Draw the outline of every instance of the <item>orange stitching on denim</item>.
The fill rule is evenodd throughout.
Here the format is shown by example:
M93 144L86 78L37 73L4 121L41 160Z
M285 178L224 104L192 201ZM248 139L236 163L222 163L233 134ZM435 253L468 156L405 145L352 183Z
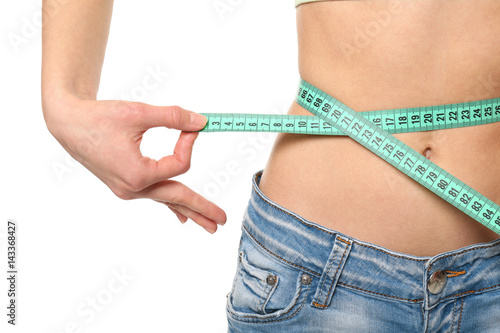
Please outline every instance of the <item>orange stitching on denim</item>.
M262 197L258 191L255 191L264 202L274 208L286 214L295 219L301 223L309 227L312 227L318 230L326 233L332 235L336 235L336 233L329 232L325 230L321 229L316 226L312 225L293 215L285 211L284 210L268 201L266 198ZM363 244L353 241L353 243L379 251L387 254L394 257L420 262L421 261L426 261L429 259L419 259L409 258L397 255L395 255L377 248ZM258 172L260 173L256 174L256 179L260 174L261 176L262 172Z
M291 311L296 304L299 299L302 292L302 284L300 285L299 294L291 308L285 313L281 314L284 315L285 315ZM260 317L252 316L240 316L238 317L247 318L256 318L258 319ZM231 312L232 313L237 316L239 316L238 315ZM269 317L272 318L272 317L273 316Z
M290 317L274 320L267 320L267 318L264 319L260 317L254 316L242 316L235 313L229 310L228 311L232 314L237 317L244 318L259 319L264 321L260 322L254 322L257 324L263 324L288 320L294 317L302 308L306 302L308 294L309 294L310 287L308 287L307 292L305 295L301 305L297 310L297 311L290 316ZM293 305L292 306L286 313L280 314L280 318L281 317L289 313L294 308L298 301L302 293L302 290L303 284L300 284L299 294L296 299ZM272 318L272 315L271 317L268 318Z
M328 306L321 304L320 304L316 302L311 303L314 305L322 308L326 308Z
M274 285L270 286L270 285L266 283L266 287L264 290L268 289L268 287L270 287L269 291L264 291L265 295L266 293L267 295L266 299L262 298L261 306L260 306L262 313L265 313L265 308L270 299L273 294L273 289L275 290L279 282L279 278L277 275L270 273L274 276L275 280L275 281Z
M317 298L318 300L320 299L323 292L323 288L326 281L332 265L333 265L333 259L335 258L339 248L340 247L336 246L335 252L334 252L331 263L328 265L328 269L327 269L326 273L322 273L325 275L325 279L323 281L321 285L320 292Z
M269 202L266 198L262 197L258 191L255 191L263 201L269 205L288 215L297 220L308 227L312 227L318 230L326 233L331 235L335 235L335 233L329 232L307 223L301 219L285 211L279 207ZM429 259L420 259L410 258L393 254L374 247L353 241L353 243L382 252L391 256L403 259L420 262L426 261ZM448 255L438 259L435 262L445 258L457 255L478 249L489 248L498 245L497 243L494 244L470 249L457 253ZM262 171L256 174L255 179L264 173ZM431 263L428 269L431 269L433 263Z
M350 244L352 243L347 240L345 240L341 238L338 236L336 238L341 241L349 245L352 245Z
M355 289L366 292L378 295L396 299L408 301L417 303L418 302L423 301L423 299L408 299L395 296L388 295L371 291L367 290L361 288L346 284L347 283L338 282L338 284Z
M457 302L455 299L454 304L452 315L452 318L450 332L452 333L453 331L454 326L455 322L456 308Z
M457 331L457 333L459 333L461 323L463 308L464 303L464 299L462 297L461 302L461 307L459 321Z
M445 271L447 275L447 277L451 278L452 277L456 277L462 275L463 275L467 272L465 271Z
M301 269L309 272L319 277L322 275L311 270L296 264L290 262L279 256L275 254L269 250L254 237L247 228L243 225L243 227L247 232L252 239L258 244L266 251L270 254L283 261L291 265Z
M343 261L343 257L344 258L347 251L347 247L346 247L343 254L341 260L340 258L339 264L335 273L334 277L336 277L340 267ZM334 279L330 285L330 287L327 296L325 300L325 306L326 308L326 303L329 297L333 287L333 282L335 281Z
M498 243L494 243L496 244L493 244L486 246L477 247L461 251L461 252L456 253L452 254L439 258L433 262L429 264L429 270L430 270L433 264L442 259L458 255L468 252L473 251L479 249L484 249L493 247L498 245Z
M444 300L449 298L461 296L478 292L486 290L495 288L500 287L500 284L497 285L489 287L481 288L483 289L473 290L468 291L458 294L449 296L442 298L440 299L443 300Z

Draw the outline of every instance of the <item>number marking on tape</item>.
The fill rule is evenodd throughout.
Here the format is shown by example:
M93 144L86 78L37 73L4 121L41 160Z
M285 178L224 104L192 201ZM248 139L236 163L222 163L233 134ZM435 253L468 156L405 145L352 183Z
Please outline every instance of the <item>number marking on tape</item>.
M316 116L307 116L246 114L221 114L203 113L208 118L207 125L202 131L209 132L232 131L273 132L324 135L347 135L405 174L460 210L500 235L500 206L470 187L417 152L392 135L398 133L444 129L484 124L500 121L500 98L474 102L415 108L374 111L358 113L326 93L302 80L296 99L297 103Z
M428 107L372 111L359 113L373 123L391 134L400 133L425 131L472 126L491 123L500 121L500 99L490 99L478 102L454 104ZM215 113L201 113L208 118L206 127L201 132L221 132L226 131L249 132L276 132L300 134L327 135L346 135L328 122L320 118L312 116L290 115ZM332 106L328 103L323 103L322 112Z

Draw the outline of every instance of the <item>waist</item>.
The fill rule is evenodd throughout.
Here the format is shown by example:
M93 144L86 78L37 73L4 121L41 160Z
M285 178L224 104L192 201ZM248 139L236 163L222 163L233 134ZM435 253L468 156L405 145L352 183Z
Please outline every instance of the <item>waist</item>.
M435 195L348 137L327 137L279 134L262 178L261 189L270 199L310 220L365 241L373 243L401 252L419 255L431 255L498 238L496 234ZM500 175L497 170L500 162L500 123L427 132L396 134L398 138L470 186L495 202L500 203ZM289 113L306 112L294 104Z
M382 109L405 108L464 102L500 97L500 62L498 44L500 16L491 14L500 11L499 3L495 1L474 2L432 1L401 2L398 14L391 13L388 6L396 1L348 1L344 2L319 2L300 6L298 10L299 70L302 78L359 112ZM261 189L270 199L312 221L346 234L396 251L418 255L430 255L496 239L497 235L439 198L350 139L343 137L325 137L279 134L262 178ZM495 202L500 202L500 123L471 127L413 133L395 134L397 138ZM365 27L373 25L387 10L390 21L362 47L355 47L352 53L345 54L342 44L358 40ZM465 31L463 23L482 17L482 24ZM294 103L288 114L311 114Z
M378 297L388 297L396 301L415 302L426 302L426 307L431 307L439 302L465 294L480 292L489 289L498 288L498 256L500 252L500 241L479 244L432 256L416 256L399 253L371 243L362 241L334 230L326 228L291 211L268 198L259 188L261 173L257 173L253 179L253 188L250 201L243 220L243 228L250 238L268 254L288 265L305 271L319 278L330 272L342 271L332 282L342 286L373 294ZM428 282L431 275L439 271L444 272L450 280L438 294L428 293ZM332 259L337 263L334 270L330 268ZM392 267L389 271L381 267ZM338 255L334 253L338 249Z

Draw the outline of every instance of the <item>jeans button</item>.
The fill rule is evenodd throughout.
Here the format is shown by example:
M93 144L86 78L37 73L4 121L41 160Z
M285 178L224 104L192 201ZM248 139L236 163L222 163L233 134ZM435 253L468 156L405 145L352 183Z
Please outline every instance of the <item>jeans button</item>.
M309 275L305 274L303 274L301 278L301 283L305 285L309 285L311 282L311 277Z
M276 277L274 275L270 274L269 274L266 280L267 284L273 286L275 285L276 281Z
M444 288L446 284L447 280L447 276L445 272L440 270L435 272L430 276L428 283L428 288L429 292L433 294L437 294L441 292Z

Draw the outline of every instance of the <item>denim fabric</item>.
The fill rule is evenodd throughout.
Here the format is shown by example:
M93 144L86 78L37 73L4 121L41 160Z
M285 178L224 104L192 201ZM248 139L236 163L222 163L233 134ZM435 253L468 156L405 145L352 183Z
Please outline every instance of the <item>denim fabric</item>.
M395 252L382 247L355 239L309 221L278 205L265 197L258 187L262 171L253 176L253 188L250 201L244 215L237 270L231 291L227 299L228 332L250 333L255 332L425 332L500 332L500 240L471 246L430 257L419 257ZM442 270L444 286L437 294L430 293L428 287L431 274Z

